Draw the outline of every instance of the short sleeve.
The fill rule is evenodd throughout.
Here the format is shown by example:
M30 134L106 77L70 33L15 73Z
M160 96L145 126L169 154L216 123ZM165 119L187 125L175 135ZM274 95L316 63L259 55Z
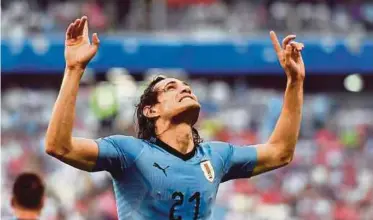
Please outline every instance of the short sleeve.
M141 153L143 149L143 145L142 141L136 138L129 136L118 135L114 135L103 138L100 138L95 141L98 145L99 152L97 160L93 171L101 171L105 170L113 174L124 172L126 168L130 167L135 161Z
M224 175L222 178L221 182L223 182L234 179L243 178L247 178L251 177L257 162L257 148L254 146L237 146L227 143L222 142L218 142L218 150L224 162Z

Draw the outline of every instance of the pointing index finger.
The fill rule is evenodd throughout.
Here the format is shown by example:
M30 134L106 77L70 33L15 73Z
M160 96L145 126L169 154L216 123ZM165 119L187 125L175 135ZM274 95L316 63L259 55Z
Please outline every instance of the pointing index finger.
M276 35L274 31L270 31L270 37L274 48L277 54L279 54L280 53L282 49L281 50L281 46Z

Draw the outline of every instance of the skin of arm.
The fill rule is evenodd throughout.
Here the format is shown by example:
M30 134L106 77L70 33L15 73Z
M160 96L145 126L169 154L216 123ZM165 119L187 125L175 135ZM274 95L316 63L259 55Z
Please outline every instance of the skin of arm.
M284 96L284 101L281 113L274 129L269 139L265 144L261 144L257 146L258 161L256 167L254 168L253 175L257 175L286 165L292 161L299 133L302 115L303 97L303 86L305 75L305 69L301 53L304 46L300 43L291 41L295 39L295 35L289 35L284 39L281 47L278 41L275 33L271 31L270 36L281 65L285 71L287 78L287 84Z
M88 30L87 17L84 16L80 19L76 19L74 23L71 23L66 32L65 51L66 66L62 83L58 96L53 109L52 116L50 120L46 134L45 143L45 149L46 153L72 166L82 170L91 171L95 164L98 154L98 146L94 140L72 137L72 133L75 115L75 108L80 80L86 66L96 53L99 45L99 41L97 34L93 34L91 45L88 36Z

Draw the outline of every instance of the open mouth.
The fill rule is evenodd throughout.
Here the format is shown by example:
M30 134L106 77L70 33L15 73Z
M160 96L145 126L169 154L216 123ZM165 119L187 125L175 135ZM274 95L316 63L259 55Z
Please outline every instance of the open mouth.
M181 98L179 102L184 101L182 100L189 99L194 100L194 98L190 96L186 96L182 98Z

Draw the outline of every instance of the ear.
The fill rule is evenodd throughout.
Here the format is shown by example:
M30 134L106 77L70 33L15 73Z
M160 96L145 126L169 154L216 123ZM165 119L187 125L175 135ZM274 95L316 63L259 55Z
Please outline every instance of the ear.
M40 206L42 206L39 208L43 208L45 204L46 197L44 195L43 198L42 198Z
M155 118L159 116L159 114L158 109L154 106L147 105L149 106L145 106L143 109L143 114L148 118Z
M13 196L11 199L11 207L13 207L14 208L16 204L15 198Z

